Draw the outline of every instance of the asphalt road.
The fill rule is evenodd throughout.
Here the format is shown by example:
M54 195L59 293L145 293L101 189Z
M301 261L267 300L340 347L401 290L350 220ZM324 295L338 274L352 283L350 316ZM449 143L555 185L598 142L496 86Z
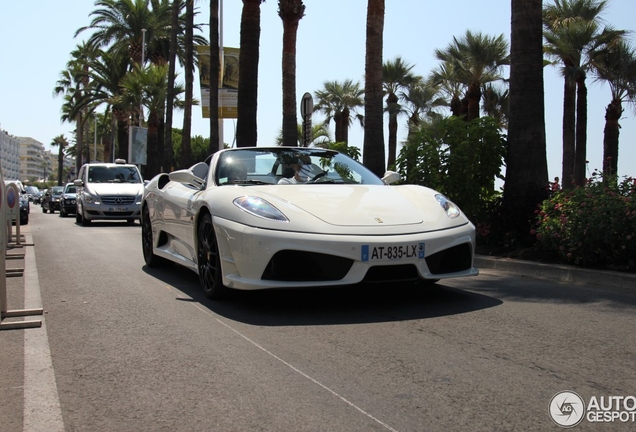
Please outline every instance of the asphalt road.
M238 292L225 302L211 302L200 293L196 274L176 266L148 270L142 260L139 224L97 222L86 228L75 224L74 219L43 213L33 205L29 227L45 319L45 334L51 356L53 383L33 383L29 346L38 329L24 330L24 389L12 386L8 394L24 397L23 430L53 430L29 399L39 394L38 404L49 410L51 424L69 431L537 431L561 429L549 418L549 403L556 393L570 389L583 397L636 396L636 335L634 331L636 294L595 283L574 286L485 268L479 277L442 281L433 290L409 285L360 286L325 290ZM575 430L635 430L636 421L599 423L584 419ZM0 334L0 340L17 349L16 331ZM19 430L19 422L13 416L10 430Z

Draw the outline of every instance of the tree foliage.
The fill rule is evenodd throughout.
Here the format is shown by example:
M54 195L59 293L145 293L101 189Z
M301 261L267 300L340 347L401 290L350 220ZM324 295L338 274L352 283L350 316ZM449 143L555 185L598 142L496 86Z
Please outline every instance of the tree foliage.
M407 183L423 185L439 191L457 203L465 214L474 221L481 219L486 204L498 195L494 185L495 178L501 178L501 170L506 152L506 137L500 131L494 118L484 117L467 122L457 117L450 117L441 121L434 127L425 127L414 133L401 151L397 161L397 168Z

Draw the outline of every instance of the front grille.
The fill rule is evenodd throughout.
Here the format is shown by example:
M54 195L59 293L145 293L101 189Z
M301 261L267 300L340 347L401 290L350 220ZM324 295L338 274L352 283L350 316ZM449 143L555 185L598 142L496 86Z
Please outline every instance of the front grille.
M129 195L109 195L105 196L101 196L102 203L109 205L129 205L135 203L135 196Z
M126 217L131 216L135 213L133 212L103 212L104 215L110 217Z
M463 244L458 245L426 257L426 262L430 272L435 275L450 273L453 273L470 269L472 264L472 253L471 246L468 242Z
M324 281L339 280L345 277L353 264L353 260L349 259L325 254L310 252L291 250L284 250L278 252L272 257L261 278L264 280L297 281L309 282L314 281Z

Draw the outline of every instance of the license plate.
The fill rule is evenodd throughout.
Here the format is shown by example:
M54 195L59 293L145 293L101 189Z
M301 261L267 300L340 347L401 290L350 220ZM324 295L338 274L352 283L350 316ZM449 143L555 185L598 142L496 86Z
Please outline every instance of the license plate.
M361 261L374 261L387 260L391 261L396 260L400 260L425 259L425 243L413 243L411 244L402 244L377 246L371 245L362 245L361 250Z
M113 208L109 208L109 211L112 212L127 212L128 210L128 208L126 207L117 207Z

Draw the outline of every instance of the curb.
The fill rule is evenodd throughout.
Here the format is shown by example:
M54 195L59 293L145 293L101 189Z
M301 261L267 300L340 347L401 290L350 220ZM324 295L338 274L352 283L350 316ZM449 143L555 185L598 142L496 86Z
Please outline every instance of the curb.
M477 268L492 269L515 273L524 276L532 278L556 280L560 282L565 282L578 285L595 285L603 287L611 287L627 289L636 293L636 274L632 274L613 271L608 271L594 270L562 265L557 265L547 264L530 261L505 258L501 258L479 255L475 255L474 263Z

